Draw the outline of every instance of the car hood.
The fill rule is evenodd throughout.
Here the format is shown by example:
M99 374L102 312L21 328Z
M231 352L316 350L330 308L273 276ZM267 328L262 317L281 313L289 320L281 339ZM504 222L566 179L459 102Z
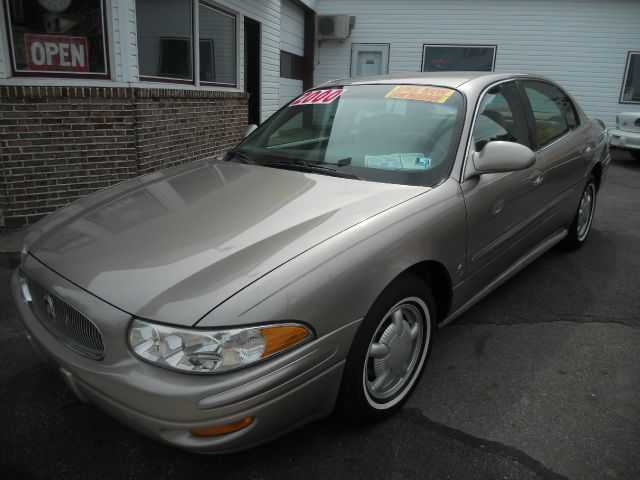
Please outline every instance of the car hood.
M289 260L342 231L370 217L424 192L428 188L376 183L241 164L209 160L161 171L125 182L85 198L47 217L32 227L26 239L29 252L42 263L92 294L135 316L180 325L193 325L204 315L243 288Z

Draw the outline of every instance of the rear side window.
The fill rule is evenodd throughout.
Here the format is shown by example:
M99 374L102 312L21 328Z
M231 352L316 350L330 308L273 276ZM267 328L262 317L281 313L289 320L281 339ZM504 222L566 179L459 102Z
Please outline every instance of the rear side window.
M528 128L524 111L517 88L514 82L508 82L493 87L484 95L474 124L473 139L476 151L480 151L488 143L492 141L509 141L531 147Z
M574 107L569 101L566 95L550 84L542 82L530 81L522 82L526 96L530 104L535 124L535 130L537 145L538 149L544 147L563 135L576 126L577 119L575 113ZM567 115L569 108L571 111L571 116Z

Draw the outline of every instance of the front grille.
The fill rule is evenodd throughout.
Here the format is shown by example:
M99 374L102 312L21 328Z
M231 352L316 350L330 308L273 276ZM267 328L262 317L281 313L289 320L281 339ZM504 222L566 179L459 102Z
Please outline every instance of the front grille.
M84 315L54 293L41 288L36 288L33 297L34 305L38 311L38 318L45 327L64 344L81 354L92 359L100 359L104 357L104 346L102 336L96 326Z

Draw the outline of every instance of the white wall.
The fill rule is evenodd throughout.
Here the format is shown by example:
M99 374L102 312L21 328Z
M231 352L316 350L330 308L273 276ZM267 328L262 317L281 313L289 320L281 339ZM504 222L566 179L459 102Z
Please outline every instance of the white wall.
M615 113L625 110L640 110L639 106L618 103L628 50L640 50L640 3L636 0L534 0L523 1L502 0L345 0L317 0L317 14L344 14L356 16L356 26L346 42L323 42L316 50L316 66L314 80L316 84L337 78L348 77L352 43L390 43L389 73L421 71L423 43L497 45L496 70L533 72L545 74L557 81L576 97L588 115L600 118L610 126L615 125Z
M304 56L304 12L287 0L282 0L280 20L280 49L300 56ZM283 105L295 97L300 95L303 90L303 84L302 80L298 80L283 78L279 78L279 106Z

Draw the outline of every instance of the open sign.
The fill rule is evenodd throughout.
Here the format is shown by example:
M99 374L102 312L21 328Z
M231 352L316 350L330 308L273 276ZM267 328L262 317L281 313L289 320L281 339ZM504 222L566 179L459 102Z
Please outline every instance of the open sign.
M86 37L79 37L59 35L42 35L24 34L28 67L30 70L41 71L69 71L84 72L89 71L89 57L88 46Z

